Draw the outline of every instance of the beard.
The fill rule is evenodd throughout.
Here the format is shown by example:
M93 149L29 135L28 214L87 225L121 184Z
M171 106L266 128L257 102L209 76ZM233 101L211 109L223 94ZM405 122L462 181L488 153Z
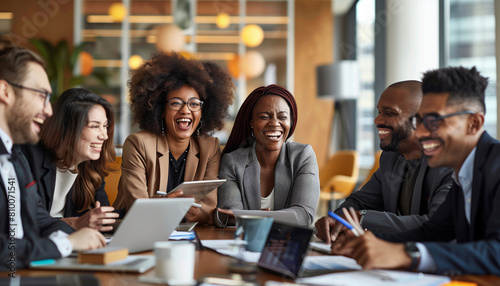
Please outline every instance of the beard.
M14 144L37 144L39 140L39 134L32 131L31 124L33 123L33 119L34 115L30 114L31 110L27 110L23 103L24 102L23 98L19 95L17 95L15 102L13 106L10 111L8 122L8 126L11 133L12 139Z
M404 140L408 138L412 135L412 127L410 122L408 120L401 128L395 129L391 126L387 126L377 125L377 127L381 127L388 128L392 130L391 143L387 144L380 143L380 148L384 151L393 151L397 152L398 150L399 144Z

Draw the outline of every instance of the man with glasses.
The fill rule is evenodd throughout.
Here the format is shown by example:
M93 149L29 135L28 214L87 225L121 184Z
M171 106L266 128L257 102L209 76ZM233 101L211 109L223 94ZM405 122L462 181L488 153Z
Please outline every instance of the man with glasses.
M85 250L99 247L105 244L104 236L92 229L83 229L76 232L64 222L51 217L43 207L37 192L37 186L30 171L26 160L16 144L36 144L39 140L40 127L48 117L52 116L52 108L50 102L50 95L51 87L46 73L43 67L44 63L39 56L23 48L17 47L2 47L0 51L0 185L0 208L3 212L0 216L0 265L4 266L3 271L10 271L9 276L14 278L16 269L28 266L31 261L50 258L57 258L69 255L73 250Z
M363 228L380 232L391 232L409 230L419 226L429 219L444 200L452 183L451 175L452 170L448 168L442 168L430 169L418 140L414 135L415 131L410 120L418 110L422 97L421 83L417 81L405 81L392 84L383 92L377 105L379 113L374 121L378 130L380 141L380 146L383 151L380 160L380 166L369 181L358 191L350 195L336 211L337 214L343 216L342 208L354 208ZM316 222L317 236L328 243L335 241L343 225L328 217L324 217Z
M380 268L402 268L448 275L474 274L479 275L500 275L500 142L492 138L484 129L485 104L484 99L487 79L481 76L475 68L458 67L433 70L424 74L423 83L424 96L419 111L415 116L416 134L431 167L450 167L454 169L453 177L454 183L445 201L432 217L420 227L406 232L379 235L381 239L377 238L370 232L358 238L349 238L333 250L338 254L349 254L359 262L365 269Z

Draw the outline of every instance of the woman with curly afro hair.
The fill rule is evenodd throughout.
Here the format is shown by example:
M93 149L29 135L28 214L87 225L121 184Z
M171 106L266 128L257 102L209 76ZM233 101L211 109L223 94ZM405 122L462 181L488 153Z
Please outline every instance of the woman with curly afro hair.
M218 178L221 155L218 138L212 137L213 131L221 129L228 114L227 110L234 100L234 86L229 75L218 64L185 58L176 53L155 55L134 72L129 82L131 107L134 115L134 123L138 123L141 131L127 137L123 148L122 173L118 188L118 194L113 206L117 209L128 210L137 198L159 197L157 191L169 192L184 181L209 180ZM196 203L201 204L201 208L191 207L185 217L187 221L212 224L214 211L217 201L217 191L215 190ZM176 192L164 196L171 198L183 195Z

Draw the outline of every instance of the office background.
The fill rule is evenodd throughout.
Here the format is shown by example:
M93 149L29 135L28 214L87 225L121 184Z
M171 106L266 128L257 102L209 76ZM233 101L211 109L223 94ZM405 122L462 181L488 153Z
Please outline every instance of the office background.
M35 49L32 38L45 40L55 47L62 41L68 42L69 51L83 43L81 62L75 70L75 77L84 72L81 85L97 92L112 102L118 110L115 143L122 144L128 134L137 130L137 126L131 126L131 115L128 107L126 82L132 68L161 47L159 42L172 43L183 42L179 50L186 56L215 61L229 70L235 80L238 95L231 112L233 118L246 95L256 87L266 84L277 83L289 89L296 97L299 106L300 118L293 140L313 145L320 167L337 148L356 148L360 153L361 168L369 168L373 163L373 156L378 147L378 137L373 124L378 97L388 84L404 79L419 79L426 70L451 65L476 66L480 72L490 79L486 100L487 107L486 128L495 138L500 132L497 124L498 108L496 41L497 27L495 19L500 13L499 2L492 0L269 0L268 1L236 0L207 1L203 0L134 0L116 1L94 0L9 0L0 2L0 33L14 42ZM318 66L336 64L346 60L355 61L359 68L359 82L351 83L360 87L349 108L338 108L343 99L319 96L316 84ZM263 30L263 41L255 46L246 46L240 31L250 24L258 25ZM225 130L216 134L223 142L232 125L229 117ZM347 136L344 132L350 132L353 139L346 143L339 143L337 139ZM250 34L251 42L259 35ZM171 30L174 23L181 28ZM229 20L229 25L224 27L224 21ZM181 41L177 36L181 29Z

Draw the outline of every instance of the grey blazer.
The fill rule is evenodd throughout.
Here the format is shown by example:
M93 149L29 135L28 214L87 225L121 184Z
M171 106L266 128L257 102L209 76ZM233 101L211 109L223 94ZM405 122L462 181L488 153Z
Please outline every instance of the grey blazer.
M282 147L275 167L274 200L274 210L280 210L295 213L301 225L306 226L312 224L318 203L320 190L319 184L318 167L315 154L311 146L293 142L285 142ZM222 158L219 177L228 180L218 190L218 201L217 208L230 209L261 210L260 175L260 165L256 157L255 142L253 146L240 148L230 153L225 154ZM225 226L228 217L216 212L214 221L217 226Z
M352 193L336 211L337 214L343 214L342 207L353 207L357 210L368 210L362 219L362 226L372 231L385 232L393 232L409 230L418 227L427 221L444 201L453 183L452 176L452 168L430 168L427 163L427 159L424 155L420 161L420 167L413 191L411 207L411 215L403 216L398 216L398 202L400 193L405 177L405 158L400 153L394 152L383 152L380 159L380 166L370 179L359 191Z

